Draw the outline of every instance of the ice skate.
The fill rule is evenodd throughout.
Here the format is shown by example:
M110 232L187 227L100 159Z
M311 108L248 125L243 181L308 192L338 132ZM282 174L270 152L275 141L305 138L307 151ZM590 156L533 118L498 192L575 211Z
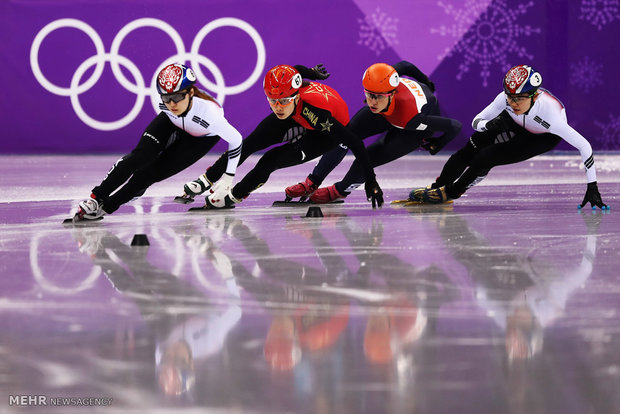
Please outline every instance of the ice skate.
M234 197L230 190L227 195L222 199L216 200L209 197L213 196L209 196L205 197L205 205L201 207L197 208L190 208L190 211L209 210L228 209L235 208L235 204L242 202Z
M330 185L332 186L320 188L314 192L310 198L311 202L317 204L321 204L337 202L344 199L347 195L340 194L334 185Z
M422 195L422 202L430 204L441 204L451 202L452 199L447 195L445 186L437 188L425 189Z
M285 202L291 202L295 198L300 197L299 202L305 202L317 189L318 187L308 176L304 181L290 186L285 189Z
M432 189L432 185L428 185L427 187L417 188L413 189L409 194L409 196L408 200L404 200L402 201L417 202L424 202L424 195L425 191Z
M63 224L75 224L81 222L89 222L101 220L106 213L103 209L103 203L99 202L94 198L92 197L82 201L78 205L78 210L73 218L64 220Z
M188 204L194 202L194 197L202 194L211 188L213 184L206 176L207 173L203 174L197 179L187 183L184 186L184 194L180 196L175 197L173 201L184 204Z
M410 191L408 199L396 200L391 201L391 205L408 207L411 206L418 206L428 204L452 204L453 200L445 193L445 187L434 188L430 185L426 187L416 188Z

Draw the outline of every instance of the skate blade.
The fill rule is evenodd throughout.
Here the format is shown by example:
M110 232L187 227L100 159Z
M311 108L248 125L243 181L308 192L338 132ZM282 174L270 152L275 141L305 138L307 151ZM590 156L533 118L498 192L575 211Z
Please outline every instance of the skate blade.
M308 199L305 200L294 200L286 201L288 200L280 201L274 201L271 207L286 207L297 206L318 205L341 204L345 201L343 200L337 200L327 203L315 203Z
M63 220L62 224L64 225L62 226L70 226L77 225L84 226L89 224L93 224L103 220L103 216L95 219L80 219L78 215L77 214L72 218L68 218Z
M183 204L189 204L194 202L194 198L193 198L189 196L177 196L174 198L174 202L180 203Z
M427 203L423 201L414 201L407 199L403 199L405 200L393 200L390 204L401 206L417 206L421 205L430 206L434 206L449 205L454 203L453 199L443 203Z
M196 212L215 211L233 209L236 207L234 206L216 208L218 207L212 207L205 205L201 207L193 207L188 209L188 212Z

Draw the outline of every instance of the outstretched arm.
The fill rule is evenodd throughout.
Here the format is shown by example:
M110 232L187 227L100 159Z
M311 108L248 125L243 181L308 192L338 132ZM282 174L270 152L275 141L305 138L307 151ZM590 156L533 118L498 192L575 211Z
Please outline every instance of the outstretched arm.
M362 140L356 135L350 131L337 120L330 116L332 124L331 131L334 137L350 148L356 158L360 163L364 171L365 179L365 188L367 199L372 202L373 208L382 206L383 202L383 193L379 185L376 180L376 176L372 167L365 147Z
M428 76L421 71L418 67L411 63L407 61L402 61L392 65L397 72L398 72L399 76L407 76L413 78L422 83L426 84L431 90L433 92L435 91L435 87L434 83L430 80Z
M550 132L558 135L574 147L579 150L583 164L585 168L587 185L587 189L582 202L579 206L579 209L583 207L589 202L593 208L596 207L603 209L609 208L602 200L597 184L597 179L592 147L587 139L565 122L553 122Z

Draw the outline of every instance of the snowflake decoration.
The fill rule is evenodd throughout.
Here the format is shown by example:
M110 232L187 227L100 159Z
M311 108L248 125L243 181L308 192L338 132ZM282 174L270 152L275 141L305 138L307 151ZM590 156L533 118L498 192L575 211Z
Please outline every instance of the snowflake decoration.
M604 26L612 22L616 19L620 19L620 11L619 0L581 0L581 13L579 19L588 21L593 25L597 27L600 32Z
M580 62L574 63L571 66L570 84L582 88L587 93L596 86L602 85L602 65L590 59L589 56L585 56Z
M457 10L452 6L439 1L438 5L443 8L445 13L454 17L455 23L450 26L441 25L438 29L431 27L431 33L436 33L442 36L451 36L460 40L453 49L446 49L442 55L438 56L439 60L458 54L462 54L464 58L458 68L459 72L456 77L459 81L463 75L468 72L472 64L477 63L481 66L480 74L483 86L487 87L487 81L491 74L490 68L492 64L498 63L502 72L507 71L511 66L507 59L508 54L515 54L520 57L530 60L534 57L527 52L526 48L518 45L516 41L524 36L529 36L541 32L540 28L535 28L528 25L520 26L517 22L519 16L526 14L527 10L534 5L533 1L515 6L507 6L507 0L495 0L487 7L477 0L466 0L463 8Z
M617 149L620 145L620 116L609 115L609 123L605 124L599 121L595 121L595 125L602 129L602 134L599 136L601 137L599 141L601 145L600 149L604 149L608 150Z
M374 13L368 15L363 19L357 19L360 26L360 30L359 34L360 38L357 43L367 47L378 55L389 46L391 47L398 44L397 33L398 18L394 18L387 16L378 6Z

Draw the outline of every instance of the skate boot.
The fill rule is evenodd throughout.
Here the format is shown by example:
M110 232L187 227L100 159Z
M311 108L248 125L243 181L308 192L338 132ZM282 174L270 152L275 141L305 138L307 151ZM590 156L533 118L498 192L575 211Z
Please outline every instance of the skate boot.
M288 187L284 190L286 195L285 201L290 201L294 198L300 197L300 202L304 201L309 197L317 190L318 186L312 182L308 176L305 181Z
M408 196L409 201L419 202L423 202L424 200L424 195L425 191L432 189L432 188L431 184L426 187L412 189Z
M95 220L100 218L106 213L103 209L103 203L99 202L92 194L91 197L85 200L81 201L78 205L78 211L75 217L76 221L87 220Z
M440 204L450 202L452 199L447 195L445 186L437 188L425 189L422 196L422 202L432 204Z
M207 178L205 174L207 173L203 174L197 179L187 183L184 186L184 194L180 196L175 197L174 201L180 203L187 204L193 202L196 195L201 195L212 187L213 183Z
M215 199L211 196L207 196L205 199L205 205L202 207L205 209L221 209L234 208L236 204L242 201L238 199L232 195L232 191L229 191L227 195L222 199Z
M335 186L336 185L330 185L332 186L320 188L314 192L310 198L311 202L319 204L325 203L329 203L337 200L346 198L348 194L344 195L339 193Z

